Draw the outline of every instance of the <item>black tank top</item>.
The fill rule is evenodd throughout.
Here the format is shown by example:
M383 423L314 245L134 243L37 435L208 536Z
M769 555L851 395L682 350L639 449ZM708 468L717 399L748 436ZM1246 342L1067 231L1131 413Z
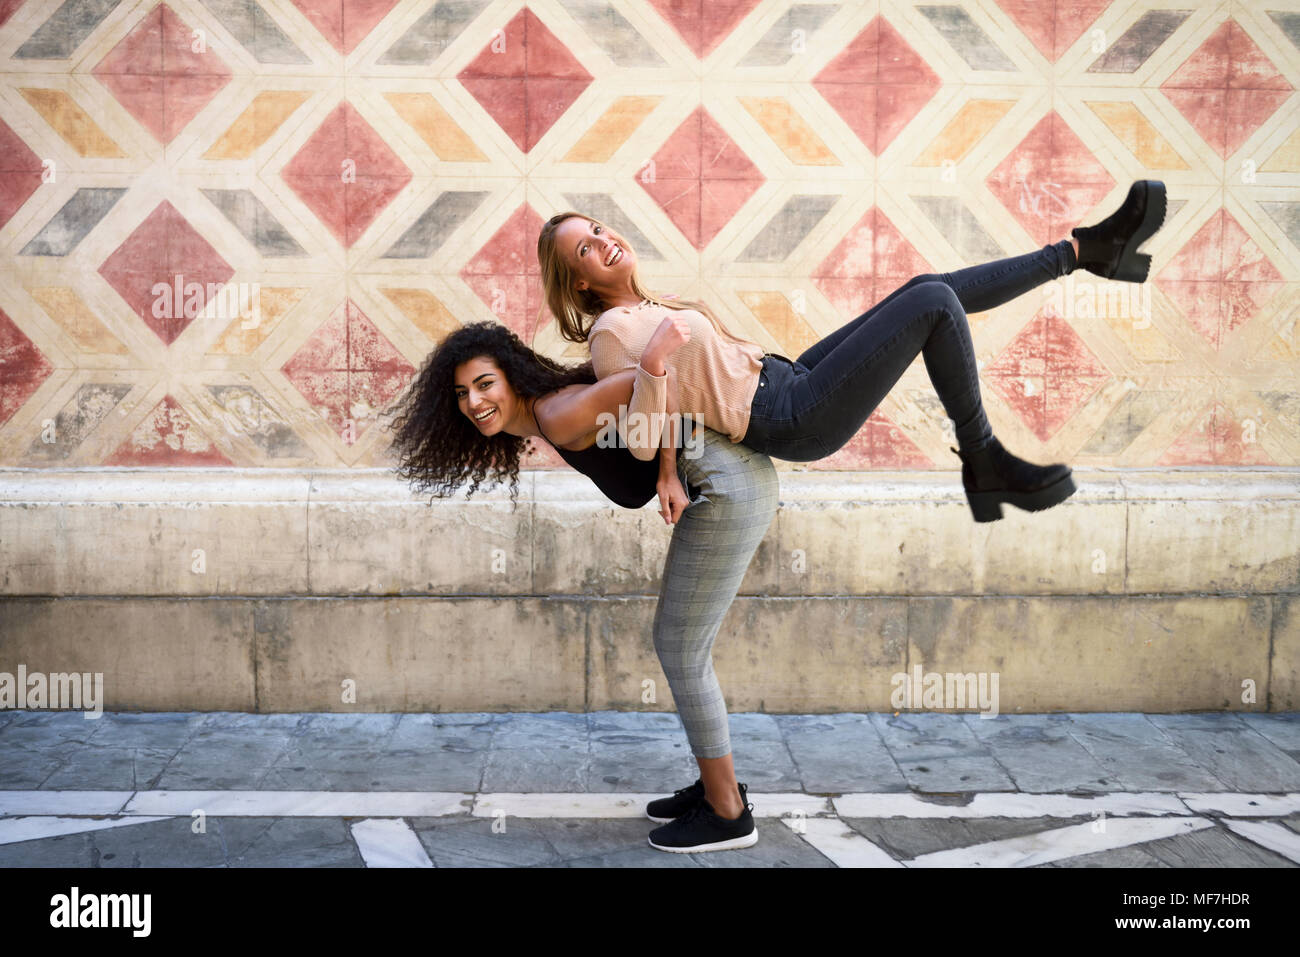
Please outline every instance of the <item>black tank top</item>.
M584 450L575 451L559 448L543 432L542 436L571 467L589 477L607 498L624 508L637 509L656 497L659 468L659 452L649 461L638 460L624 445L604 447L597 443ZM682 447L683 429L679 429L678 450ZM698 424L683 422L683 426L699 428Z

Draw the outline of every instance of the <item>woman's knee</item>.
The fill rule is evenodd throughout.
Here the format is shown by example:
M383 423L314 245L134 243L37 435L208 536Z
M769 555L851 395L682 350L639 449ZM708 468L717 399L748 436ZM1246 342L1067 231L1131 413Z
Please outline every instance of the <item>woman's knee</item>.
M910 291L918 298L920 307L927 309L942 309L954 315L964 315L964 309L956 292L949 284L936 277L919 283Z

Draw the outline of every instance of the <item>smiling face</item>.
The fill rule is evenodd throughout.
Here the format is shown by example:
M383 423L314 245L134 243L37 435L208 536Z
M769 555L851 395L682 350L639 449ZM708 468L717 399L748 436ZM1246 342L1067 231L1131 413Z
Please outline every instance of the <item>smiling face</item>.
M513 430L517 422L528 415L524 404L493 359L487 356L479 356L457 366L454 375L454 387L460 409L484 436L505 432L515 434Z
M609 299L612 294L622 293L632 295L632 277L636 264L635 254L627 247L623 239L604 225L579 216L574 216L563 221L555 230L556 249L574 273L574 287L579 290L590 288L603 298Z

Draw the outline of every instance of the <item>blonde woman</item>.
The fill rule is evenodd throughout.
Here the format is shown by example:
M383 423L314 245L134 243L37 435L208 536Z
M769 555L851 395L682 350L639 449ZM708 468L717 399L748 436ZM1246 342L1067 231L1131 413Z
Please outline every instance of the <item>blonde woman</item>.
M966 313L988 310L1080 267L1108 279L1144 282L1151 258L1136 249L1162 225L1166 204L1163 182L1138 181L1118 211L1097 226L1073 229L1074 240L1063 240L1031 253L943 274L919 275L792 361L729 333L705 304L653 296L636 275L637 256L624 237L597 220L571 210L552 217L542 228L537 247L546 301L564 339L588 343L596 375L601 378L628 368L637 371L628 420L659 421L667 405L666 372L675 370L680 411L700 416L706 426L771 457L808 462L830 455L847 444L920 353L936 391L954 425L965 491L975 522L1000 520L1004 502L1032 512L1058 505L1076 490L1069 467L1062 464L1037 467L1010 454L993 435L981 401L977 366ZM653 458L657 435L625 435L634 456Z

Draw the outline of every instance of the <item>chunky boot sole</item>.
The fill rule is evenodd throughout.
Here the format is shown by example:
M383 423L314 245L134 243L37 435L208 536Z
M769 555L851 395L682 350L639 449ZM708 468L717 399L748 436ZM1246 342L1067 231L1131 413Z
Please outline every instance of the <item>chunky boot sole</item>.
M1166 193L1164 183L1160 181L1145 181L1147 197L1145 213L1141 224L1124 246L1113 278L1123 281L1138 282L1145 282L1149 273L1151 259L1150 255L1137 253L1138 247L1157 231L1163 223L1167 207Z
M1165 184L1157 180L1145 180L1135 183L1124 203L1141 187L1145 200L1142 220L1121 248L1114 270L1101 272L1103 278L1139 283L1145 282L1149 274L1151 255L1138 253L1137 249L1161 227L1166 216L1167 204ZM1080 250L1079 258L1081 266L1095 273L1097 264L1085 248L1086 243L1105 242L1096 238L1088 239L1083 238L1098 227L1076 228L1071 233L1079 240ZM1098 251L1091 255L1105 255Z
M1051 485L1033 492L1022 492L1003 489L983 492L965 492L976 523L985 523L999 520L1003 517L1001 505L1005 503L1027 511L1041 511L1063 502L1078 489L1070 473Z

